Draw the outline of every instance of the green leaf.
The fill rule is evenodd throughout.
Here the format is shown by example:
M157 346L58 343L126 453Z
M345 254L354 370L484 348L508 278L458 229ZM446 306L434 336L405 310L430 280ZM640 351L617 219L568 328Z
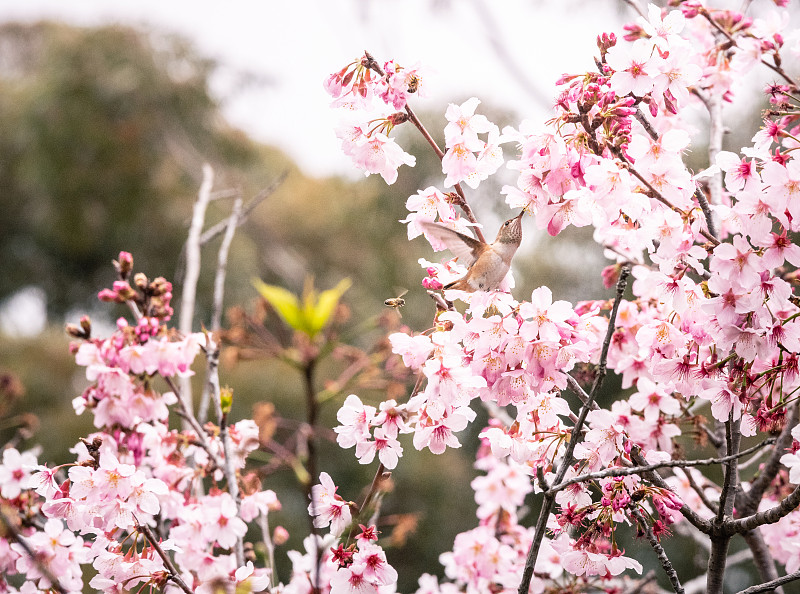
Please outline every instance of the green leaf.
M303 325L303 317L297 297L285 288L267 284L259 279L253 279L252 283L264 299L272 306L287 325L296 330L302 331L306 331Z
M340 281L334 288L323 291L320 295L309 318L309 326L313 335L322 330L328 323L330 318L335 310L338 303L344 293L348 290L352 283L348 277Z
M284 321L293 329L304 333L313 338L327 325L342 295L348 290L352 283L350 279L346 278L339 282L334 288L323 291L318 296L313 287L313 279L309 278L306 282L303 293L302 302L291 292L281 287L269 285L258 279L252 281L255 287L277 312Z

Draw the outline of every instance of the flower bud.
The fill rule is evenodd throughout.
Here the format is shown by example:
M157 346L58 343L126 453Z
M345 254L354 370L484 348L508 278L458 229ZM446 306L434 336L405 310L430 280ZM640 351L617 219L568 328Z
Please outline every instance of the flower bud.
M118 260L114 260L114 266L120 278L127 279L133 267L133 256L128 252L122 251L119 253Z
M148 284L148 280L145 274L141 273L137 273L134 277L134 283L140 291L145 292Z

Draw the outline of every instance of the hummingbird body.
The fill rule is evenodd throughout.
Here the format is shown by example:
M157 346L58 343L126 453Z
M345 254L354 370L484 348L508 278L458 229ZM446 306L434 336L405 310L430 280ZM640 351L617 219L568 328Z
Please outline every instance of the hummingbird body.
M494 242L490 244L478 240L437 223L423 223L422 225L426 232L444 243L450 251L468 266L468 272L464 277L443 287L447 289L455 289L469 292L480 291L489 291L497 289L509 271L512 259L521 242L522 236L521 218L525 211L523 210L519 215L503 223Z

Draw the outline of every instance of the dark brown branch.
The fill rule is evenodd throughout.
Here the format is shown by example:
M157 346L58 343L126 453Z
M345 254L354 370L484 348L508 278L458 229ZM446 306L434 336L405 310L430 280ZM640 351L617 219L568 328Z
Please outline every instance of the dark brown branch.
M610 345L615 329L616 316L626 287L630 270L630 266L623 266L617 283L615 298L609 318L607 332L602 347L599 361L593 384L586 403L582 407L578 418L572 429L572 437L569 441L561 464L558 469L554 483L558 484L562 481L573 461L574 450L587 416L592 407L602 385L606 372L607 358ZM545 532L548 518L555 502L555 493L547 491L544 496L533 539L528 552L520 585L518 590L519 594L528 594L534 568Z
M723 467L724 473L722 490L718 512L712 523L711 540L711 553L708 561L707 580L707 593L712 594L722 594L728 551L730 543L730 535L718 529L732 516L736 494L739 487L738 466L735 460L729 460ZM740 426L740 419L734 420L732 411L725 424L726 440L726 445L728 456L738 454L741 439Z
M169 573L169 579L173 581L179 588L188 594L193 594L193 590L184 582L172 561L159 544L157 539L147 525L137 523L137 530L146 537L152 547L161 559Z
M683 505L679 511L692 525L705 534L709 534L711 530L711 522L700 516L689 506ZM643 472L642 477L660 488L673 493L675 492L658 473L656 470ZM646 461L642 455L638 447L634 447L631 451L631 460L636 464L640 466L646 466Z
M661 544L639 509L634 508L631 513L638 523L641 530L644 534L654 551L671 584L673 589L676 594L684 594L684 589L681 585L679 578L675 569L665 552Z

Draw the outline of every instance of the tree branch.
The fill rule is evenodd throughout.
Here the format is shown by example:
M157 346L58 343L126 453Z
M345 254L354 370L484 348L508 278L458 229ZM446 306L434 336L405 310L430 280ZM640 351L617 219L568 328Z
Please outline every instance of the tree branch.
M246 220L250 213L262 202L276 191L287 177L289 172L285 170L267 187L260 192L242 208L241 214L237 222L237 226L241 226ZM199 242L202 247L219 235L225 232L228 225L228 220L223 220L210 227L201 234Z
M6 537L20 545L20 546L46 580L50 582L50 589L54 590L60 594L67 594L67 589L63 587L58 579L43 560L32 548L16 527L7 516L4 510L0 506L0 523L2 523Z
M558 492L576 483L616 476L627 476L646 473L663 468L685 468L699 466L706 466L727 463L750 454L774 442L774 438L769 438L755 446L734 455L718 458L711 458L695 460L669 460L664 462L628 467L613 467L571 478L550 487L550 491Z
M186 243L186 267L181 290L181 303L178 328L185 337L192 333L193 320L197 287L200 271L201 256L200 249L200 237L205 218L205 214L210 198L214 180L214 172L210 164L206 163L203 166L203 179L193 209L193 213ZM183 408L188 411L192 411L193 407L190 378L180 378L181 391L178 397L184 399Z
M162 561L169 574L169 579L173 581L177 586L187 594L193 594L194 591L190 588L181 577L179 572L168 555L167 555L158 542L158 540L147 525L137 523L137 528L139 532L145 536Z
M673 589L676 594L684 594L684 589L681 585L679 578L675 569L665 552L661 544L641 512L638 508L634 508L631 513L639 525L657 556L671 584Z
M572 429L572 437L569 441L561 464L558 469L554 483L559 483L563 480L567 470L572 464L574 451L582 428L602 385L605 376L608 352L615 328L616 317L627 283L630 272L630 266L625 265L622 269L616 287L616 293L609 319L607 331L602 347L599 361L593 384L586 403L582 406L578 419ZM544 535L548 519L555 501L555 494L549 490L545 492L533 539L528 552L520 585L518 590L519 594L528 594L535 564Z
M774 591L777 587L791 582L800 579L800 571L796 571L796 572L783 576L768 582L753 586L739 592L738 594L757 594Z

